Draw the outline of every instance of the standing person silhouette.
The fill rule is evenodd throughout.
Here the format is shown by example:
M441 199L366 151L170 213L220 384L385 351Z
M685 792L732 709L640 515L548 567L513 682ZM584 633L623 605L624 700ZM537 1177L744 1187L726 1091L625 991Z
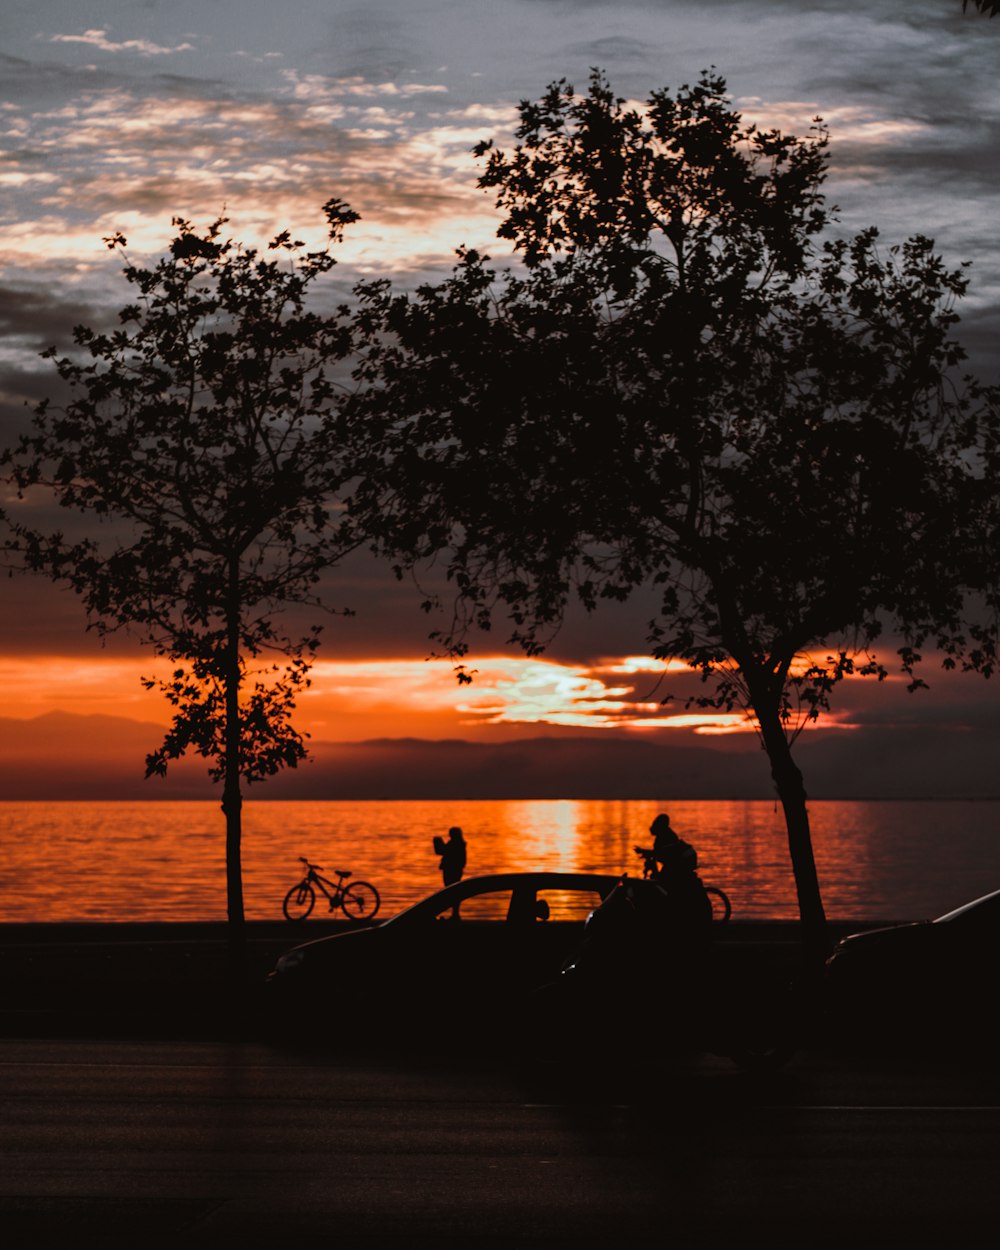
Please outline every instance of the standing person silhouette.
M462 829L457 826L449 828L447 842L436 836L434 840L434 850L441 856L439 866L442 872L444 887L460 882L466 865L467 848ZM452 909L452 919L459 919L459 909L457 903Z
M463 833L460 827L455 826L449 829L447 843L436 838L436 849L441 855L439 866L442 872L444 885L448 886L461 880L466 865L467 853L467 848Z

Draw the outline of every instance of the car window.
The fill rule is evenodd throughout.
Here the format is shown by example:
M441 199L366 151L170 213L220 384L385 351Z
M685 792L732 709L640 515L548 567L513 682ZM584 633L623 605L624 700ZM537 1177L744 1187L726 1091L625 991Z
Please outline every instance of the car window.
M569 921L584 922L590 913L602 903L601 893L595 889L538 889L536 899L547 904L549 921Z
M460 919L465 920L502 921L506 920L512 897L512 889L489 891L463 899L459 907ZM437 915L450 918L452 908L446 905Z

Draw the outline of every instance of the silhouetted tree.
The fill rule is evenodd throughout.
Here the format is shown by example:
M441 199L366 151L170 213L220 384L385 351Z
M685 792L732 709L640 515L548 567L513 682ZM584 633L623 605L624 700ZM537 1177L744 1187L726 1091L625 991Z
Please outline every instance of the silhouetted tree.
M168 762L192 750L211 760L210 776L222 781L231 965L234 974L242 967L245 941L241 861L241 787L298 763L307 751L289 719L318 644L319 630L281 624L278 610L289 605L318 604L316 589L322 572L360 542L339 501L353 470L349 448L350 399L330 374L351 349L350 313L321 314L309 305L315 282L336 263L329 251L307 252L284 231L261 254L224 238L222 218L203 233L175 218L176 236L152 269L129 264L122 235L105 241L126 260L125 275L137 298L120 312L120 328L104 335L82 325L73 332L78 351L54 362L72 398L61 408L44 401L35 412L32 430L6 458L20 490L36 501L50 499L81 518L73 534L42 532L25 519L26 506L13 507L18 551L26 566L67 584L82 598L91 627L103 634L123 628L136 633L177 666L166 680L143 680L147 688L160 687L174 708L173 723L161 746L146 757L146 775L166 774ZM357 216L335 199L324 206L333 242Z
M1000 13L1000 4L994 0L971 0L972 7L980 13L993 17ZM963 12L968 10L970 0L963 0Z
M971 644L961 625L978 491L975 454L982 433L967 397L951 392L947 376L963 355L949 336L965 275L945 268L924 237L880 254L876 232L819 242L832 217L822 197L828 139L818 124L804 140L748 126L730 106L722 79L706 73L694 87L653 92L645 108L628 107L596 72L585 96L560 81L537 103L521 103L517 147L509 154L479 144L487 163L479 185L496 189L505 217L498 233L516 244L525 267L498 276L476 252L463 252L450 280L405 298L378 282L365 291L369 314L382 336L372 341L359 375L380 384L373 396L395 420L395 442L381 448L398 495L381 528L402 569L443 551L458 594L455 624L440 635L454 657L466 654L469 624L488 628L498 608L514 620L512 639L532 653L541 650L574 594L589 608L654 585L662 600L649 634L656 656L684 659L705 678L703 706L746 709L756 722L784 810L806 944L816 956L826 947L825 918L812 850L804 784L790 747L802 725L825 708L835 685L850 672L887 673L869 649L889 620L905 631L902 665L910 673L927 638L955 657Z

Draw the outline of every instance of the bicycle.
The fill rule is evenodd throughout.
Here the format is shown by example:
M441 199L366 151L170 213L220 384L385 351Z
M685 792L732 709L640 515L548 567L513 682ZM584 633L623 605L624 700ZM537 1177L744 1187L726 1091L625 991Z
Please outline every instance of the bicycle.
M379 909L380 899L378 892L374 886L364 881L356 881L349 885L345 885L346 880L353 874L349 871L335 870L335 875L340 879L335 883L320 875L322 867L311 863L300 855L299 860L306 865L306 875L288 891L283 902L284 915L290 921L303 921L310 915L315 904L317 888L328 900L331 913L339 907L350 920L372 919Z
M732 913L732 906L729 898L722 888L710 885L703 885L704 892L709 896L713 912L713 921L720 923L727 923ZM649 847L634 846L634 852L643 859L643 878L657 880L660 875L655 863L653 852ZM715 914L721 907L721 914Z

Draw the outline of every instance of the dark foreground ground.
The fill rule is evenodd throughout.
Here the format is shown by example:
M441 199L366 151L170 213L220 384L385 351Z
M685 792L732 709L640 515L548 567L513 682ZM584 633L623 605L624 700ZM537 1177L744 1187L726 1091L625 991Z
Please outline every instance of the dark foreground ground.
M812 1034L788 1066L768 1075L743 1073L727 1060L700 1053L663 1060L662 1038L652 1034L608 1069L553 1060L528 1065L495 1055L409 1053L405 1045L374 1053L333 1038L330 1044L273 1044L233 1024L217 997L224 952L219 926L8 927L0 929L0 989L4 994L0 1051L0 1240L5 1247L280 1247L304 1245L383 1248L461 1247L862 1247L995 1245L1000 1167L1000 1076L991 1054L871 1052ZM733 957L780 966L795 962L794 926L733 925L727 937ZM255 926L251 950L261 971L296 938L286 926ZM148 1009L172 996L199 1009L183 1019Z
M706 1056L666 1068L642 1054L611 1084L477 1061L377 1060L243 1042L65 1039L0 1039L0 1223L4 1247L140 1247L146 1250L312 1246L385 1249L597 1247L614 1250L762 1246L784 1248L995 1245L1000 1141L1000 1091L993 1067L808 1051L766 1080Z

